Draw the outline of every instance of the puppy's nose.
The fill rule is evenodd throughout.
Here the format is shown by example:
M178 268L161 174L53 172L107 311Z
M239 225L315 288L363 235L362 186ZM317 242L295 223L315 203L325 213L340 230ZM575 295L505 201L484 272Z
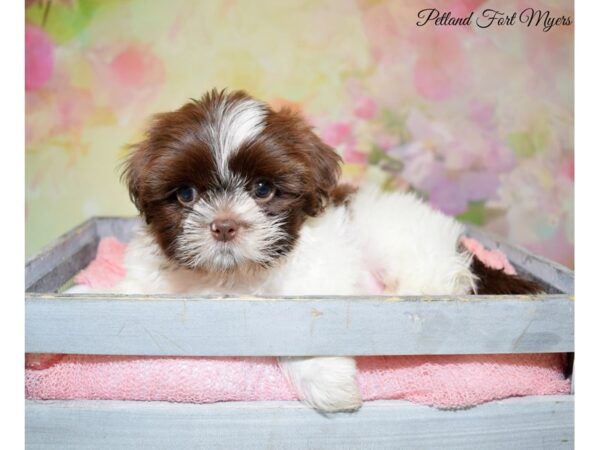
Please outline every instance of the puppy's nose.
M235 236L240 225L235 220L227 218L228 219L217 219L212 222L210 226L211 231L213 236L216 240L225 242L232 240Z

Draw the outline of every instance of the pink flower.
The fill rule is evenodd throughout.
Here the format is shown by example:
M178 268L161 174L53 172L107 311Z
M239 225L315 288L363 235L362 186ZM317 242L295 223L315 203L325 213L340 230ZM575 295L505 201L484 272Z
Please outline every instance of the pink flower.
M467 16L471 12L477 10L485 0L456 0L451 2L448 8L451 13L453 17L463 17Z
M571 157L563 161L560 166L560 173L567 178L572 181L574 180L574 159L572 155Z
M343 154L343 158L345 163L355 164L366 165L368 160L368 155L359 151L354 145L348 145L346 149Z
M413 81L416 89L424 98L434 101L443 101L462 90L468 85L470 73L468 69L467 62L461 43L456 33L445 28L440 31L435 31L425 37L419 44L420 55L415 64L413 74Z
M125 88L137 88L161 85L164 79L164 69L162 61L157 57L148 49L140 45L132 44L116 55L110 64L113 75L118 82Z
M148 104L160 94L166 79L165 61L148 44L136 42L128 42L124 47L120 44L116 47L106 46L97 46L94 50L94 55L90 60L95 71L94 92L95 97L104 96L108 97L111 109L115 114L119 123L124 124L131 120L139 120L139 118L147 115Z
M362 96L355 100L356 104L353 112L355 116L362 119L367 120L371 119L375 117L377 113L377 105L373 98L366 96Z
M38 27L30 24L26 24L25 31L25 87L26 91L33 91L39 89L45 85L52 77L54 69L54 46L50 37L45 31Z
M321 137L325 143L333 147L336 147L341 144L348 141L352 136L352 128L350 124L345 122L339 122L330 124L321 134Z

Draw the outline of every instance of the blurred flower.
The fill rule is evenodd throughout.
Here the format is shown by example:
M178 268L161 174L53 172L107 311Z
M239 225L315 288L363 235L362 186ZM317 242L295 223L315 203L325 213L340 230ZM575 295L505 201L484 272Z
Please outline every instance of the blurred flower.
M364 165L368 163L368 156L366 153L360 152L356 146L352 145L346 147L345 151L343 153L344 162L351 164L362 164Z
M325 143L333 147L336 147L352 139L352 131L351 124L346 122L334 122L325 128L321 133L321 137Z
M413 79L415 88L426 99L434 101L443 101L467 87L469 83L470 75L468 63L463 50L461 36L451 27L432 30L428 33L419 35L418 48L419 55L413 70Z
M99 46L89 50L87 58L94 75L95 97L99 99L99 103L108 104L121 124L127 124L132 116L136 120L140 120L148 115L147 111L148 105L151 101L158 97L165 82L166 72L163 58L159 57L150 45L137 42L130 42L126 45L116 45L111 47Z
M403 163L402 177L417 189L428 194L430 203L447 214L457 215L466 211L471 201L486 200L494 198L499 182L498 175L512 167L512 160L507 149L481 135L477 130L462 123L456 124L452 127L448 124L429 119L422 113L416 110L411 112L406 121L406 127L410 134L410 140L406 143L396 147L388 153L397 158Z
M447 10L449 10L454 17L464 17L468 15L473 11L476 11L486 0L454 0L449 2L444 1L445 6L447 6Z
M377 112L377 105L373 98L365 96L362 96L354 100L355 106L354 111L354 115L359 118L367 120L374 118Z
M128 46L115 55L110 64L110 68L112 75L119 86L126 90L133 88L138 89L153 87L162 83L164 76L164 69L161 60L154 55L150 48L133 44Z
M26 91L33 91L39 89L45 85L52 77L54 69L54 46L50 37L40 28L30 24L26 24L25 29L25 87Z

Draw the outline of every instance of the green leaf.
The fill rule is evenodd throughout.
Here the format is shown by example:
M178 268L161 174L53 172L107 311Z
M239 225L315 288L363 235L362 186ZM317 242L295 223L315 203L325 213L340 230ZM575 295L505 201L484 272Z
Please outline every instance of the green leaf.
M455 217L459 220L466 223L470 223L481 226L486 222L486 212L485 201L474 201L470 202L467 210L463 213Z
M114 1L104 2L101 0L80 0L73 2L54 2L50 3L46 2L35 3L26 9L26 20L44 28L57 44L61 44L69 41L82 33L87 27L91 21L96 11L100 7L106 7L108 3L116 4Z
M387 157L385 153L381 148L376 145L372 145L371 150L368 155L368 164L371 165L376 165Z
M530 132L515 132L508 135L508 144L511 148L515 154L525 157L529 157L533 156L536 152L536 147L533 139Z

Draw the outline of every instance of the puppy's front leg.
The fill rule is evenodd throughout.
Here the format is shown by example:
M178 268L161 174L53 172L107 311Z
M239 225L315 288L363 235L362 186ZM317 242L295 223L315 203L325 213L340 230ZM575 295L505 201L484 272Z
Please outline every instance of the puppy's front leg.
M357 368L354 358L348 357L279 357L279 364L295 388L300 398L309 405L315 409L327 412L344 411L350 411L358 409L362 404L362 399L356 379Z

